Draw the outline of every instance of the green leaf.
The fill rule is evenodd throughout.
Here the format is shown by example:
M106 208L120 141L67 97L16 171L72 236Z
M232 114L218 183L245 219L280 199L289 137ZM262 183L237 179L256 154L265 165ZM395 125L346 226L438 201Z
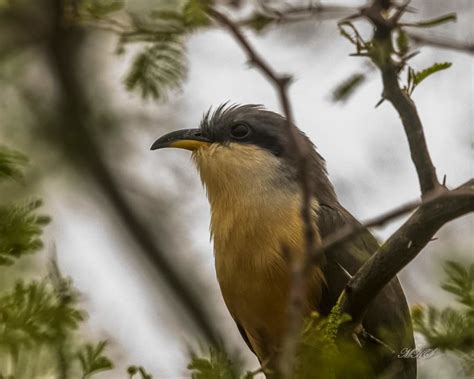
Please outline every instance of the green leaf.
M91 375L101 371L111 370L113 368L113 364L111 360L103 354L107 344L107 341L101 341L95 345L90 344L86 344L78 353L78 357L82 370L84 379Z
M182 23L183 20L182 15L180 12L170 9L154 9L150 14L151 19L181 23Z
M141 379L153 379L152 375L146 372L146 370L141 366L139 366L138 368L139 374L140 372Z
M450 13L436 18L418 22L404 24L404 26L427 28L436 26L449 22L454 22L458 19L456 13Z
M444 268L447 277L441 287L445 290L455 295L458 302L470 308L473 313L474 311L474 263L469 266L460 264L460 263L452 261L446 261Z
M399 29L398 32L397 36L396 43L398 50L399 55L403 57L404 56L409 52L409 39L406 33L401 29Z
M239 370L224 352L211 348L209 350L209 357L203 358L204 357L199 357L195 354L192 354L192 359L188 367L191 372L191 379L235 379L239 378Z
M10 150L4 147L0 147L0 180L5 179L18 179L22 178L22 168L28 161L26 156L18 152Z
M204 27L210 25L211 21L206 11L209 6L212 5L213 1L205 0L188 0L184 6L183 11L183 15L185 24L188 28L193 29L200 27Z
M408 94L411 95L416 87L424 80L428 77L437 72L447 69L453 65L449 62L442 63L436 63L431 66L430 67L416 73L411 67L408 67L408 83L405 89Z
M257 32L261 32L263 31L275 21L275 19L258 12L253 14L245 21L245 25Z
M343 102L348 100L351 95L355 92L366 79L365 75L361 73L355 73L337 86L333 91L332 97L334 102Z
M414 78L414 85L418 85L429 76L437 72L450 68L453 64L449 62L445 62L443 63L436 63L429 67L419 72L416 72Z
M28 282L18 281L14 288L0 297L0 345L8 345L27 346L33 344L51 343L61 338L69 331L76 330L85 317L83 312L75 307L75 301L73 295L69 296L69 301L64 301L50 282L46 280Z
M44 226L50 221L49 217L35 213L42 203L37 200L21 205L6 205L0 206L0 264L10 264L13 258L18 258L24 255L31 254L40 249L43 245L40 237Z
M124 6L124 0L94 0L86 2L85 7L86 11L92 15L99 18L108 15L108 14L122 10Z
M185 78L187 72L187 68L184 43L177 41L157 43L146 48L135 57L130 71L124 81L126 88L131 91L136 90L140 91L143 98L149 98L161 100L166 98L168 91L180 88Z

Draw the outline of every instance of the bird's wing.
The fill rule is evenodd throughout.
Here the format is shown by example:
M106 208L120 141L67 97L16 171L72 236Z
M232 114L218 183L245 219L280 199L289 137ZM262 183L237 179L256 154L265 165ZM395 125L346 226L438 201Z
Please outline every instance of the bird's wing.
M373 301L369 307L363 322L366 331L385 342L397 352L404 348L411 349L415 347L409 310L404 293L397 278L394 278ZM336 250L328 252L322 268L327 285L323 290L322 302L317 307L322 314L328 314L339 297L351 275L355 274L360 267L377 249L379 244L369 231L364 231L360 235ZM353 216L339 204L335 203L330 205L321 203L317 212L318 218L317 223L322 239L348 224L359 224ZM403 366L403 373L399 373L396 377L409 379L416 378L416 361L412 359L396 359L392 356L389 360L396 361Z
M253 348L250 342L249 336L247 334L245 330L240 324L237 319L233 315L232 317L237 327L239 332L240 332L241 336L247 345L248 347L257 358L259 357Z

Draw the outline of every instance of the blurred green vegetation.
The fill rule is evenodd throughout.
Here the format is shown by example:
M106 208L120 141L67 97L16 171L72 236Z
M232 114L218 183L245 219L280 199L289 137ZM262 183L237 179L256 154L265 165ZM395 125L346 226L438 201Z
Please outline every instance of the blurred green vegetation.
M105 353L107 341L89 342L79 327L86 319L86 313L80 306L80 297L70 278L62 276L54 256L49 263L46 276L39 279L31 279L20 270L15 273L18 279L7 288L0 288L0 379L65 378L88 378L102 371L113 369L114 365ZM0 205L0 275L4 275L6 270L15 270L14 264L22 257L40 252L43 246L41 236L43 229L50 221L49 217L37 213L42 204L40 200L26 202L16 202ZM17 180L23 177L22 167L28 161L24 155L3 147L0 151L0 195L5 181ZM137 371L142 379L152 379L141 366Z
M456 306L441 309L431 306L414 306L412 312L412 317L415 331L421 334L426 341L426 349L437 349L442 352L448 352L458 360L467 378L474 376L474 263L446 261L444 265L445 277L440 287L455 297Z
M80 295L69 278L63 276L53 258L49 261L46 276L31 276L21 268L22 261L38 254L45 254L41 236L50 219L41 212L42 200L22 196L28 158L4 143L0 150L0 278L14 278L7 283L0 281L0 379L27 379L43 377L62 378L89 378L114 368L114 363L107 355L107 341L89 341L82 328L88 316L81 306ZM186 38L195 33L212 27L205 8L215 3L208 0L158 1L151 10L141 11L126 6L125 1L109 0L64 1L64 23L111 31L117 36L117 53L122 54L129 48L136 52L124 81L126 89L140 93L144 98L164 101L185 82L188 68ZM57 146L58 141L46 133L42 134L35 129L39 123L50 125L58 122L47 110L56 89L36 89L40 94L52 92L40 104L35 97L31 97L27 86L16 82L18 72L27 67L31 58L39 65L48 65L46 55L40 52L49 41L48 2L0 0L0 21L4 22L0 39L0 79L6 91L0 121L14 125L7 134L15 135L14 140L43 138L61 157L62 151ZM468 267L455 262L446 262L446 278L441 287L455 296L456 306L442 309L429 306L416 308L413 313L415 329L425 338L427 348L435 348L452 353L463 365L466 375L474 374L474 264ZM335 340L336 331L346 318L335 310L327 319L315 314L306 324L302 335L295 377L302 378L319 376L326 378L369 377L368 366L354 344L344 344ZM204 348L207 354L192 352L188 368L192 377L198 379L254 377L262 371L245 372L241 363L220 350ZM278 24L278 18L256 11L241 23L257 33ZM335 90L334 100L345 101L366 78L366 73L356 73ZM450 66L444 62L417 73L408 69L407 92L411 93L417 84L430 75ZM142 366L130 366L126 373L117 373L116 377L151 379L151 375ZM396 44L400 58L410 55L407 37L400 31ZM15 129L18 123L31 125L19 132ZM38 264L33 270L39 273L45 269ZM43 152L47 159L49 152Z

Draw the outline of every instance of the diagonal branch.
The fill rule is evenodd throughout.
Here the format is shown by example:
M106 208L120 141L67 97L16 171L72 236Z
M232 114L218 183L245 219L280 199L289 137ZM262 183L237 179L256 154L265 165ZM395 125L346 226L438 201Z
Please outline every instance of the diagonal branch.
M401 119L409 145L411 157L416 169L422 195L425 196L432 191L440 189L441 185L438 181L435 168L431 159L425 137L422 123L414 103L407 94L400 88L397 71L392 63L382 68L382 77L384 88L383 97L390 101L398 113Z
M452 50L469 54L474 54L474 42L466 42L458 41L451 39L423 35L418 33L410 32L406 34L413 41L418 44Z
M445 191L438 193L431 194L422 201L417 200L406 203L393 209L359 224L355 224L347 225L326 237L317 248L312 258L314 265L320 262L322 256L330 251L338 248L356 237L370 228L379 227L383 226L389 222L406 214L418 208L438 201L442 198L453 197L457 197L465 194L465 190L462 191Z
M416 257L443 225L454 219L474 211L474 178L455 190L449 191L439 183L427 147L423 132L423 128L414 103L399 86L397 67L391 57L393 50L391 35L404 9L400 8L389 20L383 17L383 1L375 0L370 7L362 9L361 13L375 25L375 32L372 50L370 56L381 72L384 86L384 97L390 101L398 112L402 120L409 143L412 159L416 167L424 201L414 214L382 245L349 281L338 302L341 306L342 312L348 313L352 318L349 328L343 328L343 331L354 330L362 320L371 301L396 275L403 267ZM338 243L337 239L331 243Z
M404 267L417 256L420 252L430 241L436 232L445 224L450 221L474 211L474 178L458 188L442 194L436 198L421 205L417 210L370 258L349 281L339 300L342 312L350 314L352 318L351 325L360 323L371 301L390 280Z
M379 0L374 0L371 6L361 9L361 15L366 17L375 27L374 37L369 51L369 55L376 66L380 69L383 83L383 97L391 102L401 118L410 149L411 157L416 169L422 196L426 196L429 192L441 189L441 185L438 180L435 168L431 159L425 137L422 123L414 103L406 92L400 86L398 76L401 64L394 62L392 56L395 51L392 40L392 33L398 26L399 20L405 10L408 3L403 7L399 7L390 19L383 16L386 9L386 2ZM387 4L392 5L391 0Z

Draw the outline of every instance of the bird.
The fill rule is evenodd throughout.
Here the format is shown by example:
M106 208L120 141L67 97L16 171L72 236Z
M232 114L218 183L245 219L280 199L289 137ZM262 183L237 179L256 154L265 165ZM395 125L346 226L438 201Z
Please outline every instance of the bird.
M288 326L289 299L292 281L292 260L301 259L305 253L305 239L301 214L302 200L298 158L288 144L288 122L285 117L260 105L225 103L205 113L198 128L179 130L165 134L153 143L151 149L176 148L189 150L206 192L210 207L210 232L213 242L216 274L224 301L244 341L260 362L272 367L271 363L281 350ZM383 331L391 331L384 341L396 352L375 361L374 372L381 377L389 365L396 368L394 375L385 377L416 379L416 360L412 358L399 359L397 353L402 349L414 349L415 345L407 300L398 279L394 278L372 301L362 323L367 334L375 340L382 339ZM302 309L305 317L314 312L327 316L350 278L379 247L378 241L367 229L337 249L327 252L321 262L313 267L306 284L307 292ZM344 227L360 224L340 203L328 175L325 162L311 141L301 130L297 129L300 138L310 152L307 165L312 186L311 215L317 243Z

